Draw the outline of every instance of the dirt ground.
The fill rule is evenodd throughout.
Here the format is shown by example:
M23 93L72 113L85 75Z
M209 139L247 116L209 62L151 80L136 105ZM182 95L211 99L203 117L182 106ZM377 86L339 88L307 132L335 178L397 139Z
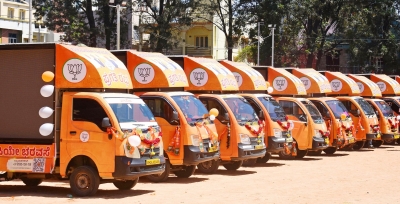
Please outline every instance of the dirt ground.
M173 203L256 203L400 203L399 192L400 188L399 163L400 145L392 146L385 145L380 148L372 150L350 151L340 151L331 156L323 154L319 156L307 156L303 159L290 161L280 160L275 156L265 164L259 164L254 167L242 167L236 171L227 171L221 166L215 175L207 175L196 172L193 176L187 179L179 179L171 174L169 180L164 183L151 183L144 178L140 180L133 190L125 191L119 191L111 184L101 184L96 196L84 198L73 197L70 193L69 184L61 182L45 182L34 188L25 187L21 181L0 182L0 203L94 203L98 204L105 203Z

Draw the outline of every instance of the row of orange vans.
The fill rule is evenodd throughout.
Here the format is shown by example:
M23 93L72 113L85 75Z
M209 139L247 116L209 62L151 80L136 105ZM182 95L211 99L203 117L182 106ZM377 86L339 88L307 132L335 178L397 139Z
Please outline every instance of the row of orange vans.
M72 191L75 195L84 196L95 194L100 183L111 182L119 189L129 189L134 187L142 175L155 182L165 181L171 173L184 178L190 177L196 169L205 173L214 173L221 164L228 170L235 170L244 165L252 165L257 162L267 162L272 154L277 154L283 159L301 158L309 154L333 154L338 149L360 149L367 145L380 146L383 142L392 143L398 139L398 111L400 106L395 95L400 94L399 83L385 75L346 75L336 72L318 72L312 69L252 67L242 63L184 56L166 56L159 53L148 53L129 50L109 51L104 49L54 44L30 44L0 45L0 60L5 74L0 76L0 80L7 82L0 89L0 94L11 97L4 99L0 112L7 115L7 120L1 123L8 127L0 130L0 180L20 179L28 186L39 185L43 179L52 178L69 179ZM37 96L33 89L40 89L41 96ZM13 56L19 56L17 61Z

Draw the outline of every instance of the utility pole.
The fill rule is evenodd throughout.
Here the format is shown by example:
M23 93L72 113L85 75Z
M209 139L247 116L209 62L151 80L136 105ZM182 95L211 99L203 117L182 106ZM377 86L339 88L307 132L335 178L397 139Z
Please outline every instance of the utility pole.
M120 4L115 5L115 6L111 4L114 4L114 0L110 0L109 2L109 6L112 7L116 8L117 12L117 50L121 49L120 48L120 12L121 8L127 8L123 6L127 5L126 4L126 1L121 2L121 6Z
M259 50L260 46L260 39L261 41L260 32L260 25L263 25L263 22L258 22L258 45L257 60L257 66L261 65L259 63L259 58L260 48ZM263 19L260 20L263 21Z
M29 24L28 22L29 26L29 35L28 33L29 37L28 37L29 39L29 43L32 43L32 26L31 28L32 20L32 1L34 0L29 0Z
M271 65L273 68L274 64L274 34L275 26L277 25L273 24L269 24L268 26L271 30L272 28L272 52Z

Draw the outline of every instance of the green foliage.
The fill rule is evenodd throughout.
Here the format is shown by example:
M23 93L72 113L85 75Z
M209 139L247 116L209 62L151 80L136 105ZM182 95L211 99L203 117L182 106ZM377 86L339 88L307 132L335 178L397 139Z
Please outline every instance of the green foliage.
M254 63L254 56L257 55L257 47L253 45L251 46L246 46L241 50L239 51L237 56L233 59L235 60L233 61L240 62Z

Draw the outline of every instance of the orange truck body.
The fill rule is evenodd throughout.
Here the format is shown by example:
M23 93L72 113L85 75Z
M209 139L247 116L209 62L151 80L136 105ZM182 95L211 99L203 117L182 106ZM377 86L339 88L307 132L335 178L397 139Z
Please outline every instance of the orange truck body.
M2 98L1 112L8 115L6 120L2 120L2 125L8 126L0 131L0 171L8 173L0 174L5 180L20 179L27 185L39 185L42 180L48 178L69 178L72 191L77 196L95 195L101 180L105 182L113 182L119 189L128 189L137 184L138 177L163 172L165 160L162 154L162 143L159 136L159 127L141 98L125 93L133 87L126 67L106 49L73 46L54 43L47 44L30 44L0 45L0 59L4 73L0 77L1 81L8 81L7 85L0 88L1 95L14 96ZM133 110L143 114L146 110L150 114L128 125L121 120L123 116L127 116L127 120L134 118ZM121 108L129 106L133 108L130 112L124 112ZM144 139L150 139L156 142L152 145L145 143ZM139 130L142 134L136 134ZM143 110L138 109L143 106ZM147 127L142 129L138 127Z
M194 173L196 165L205 162L218 160L220 155L219 151L218 136L216 126L208 117L204 117L208 112L202 103L191 93L182 91L183 87L188 87L188 80L184 71L179 65L161 53L156 53L138 52L130 50L112 52L125 64L132 75L132 81L134 88L129 92L140 96L150 108L154 115L157 122L161 127L163 135L164 149L168 164L168 169L160 180L153 180L158 182L166 180L170 171L180 177L189 177Z

